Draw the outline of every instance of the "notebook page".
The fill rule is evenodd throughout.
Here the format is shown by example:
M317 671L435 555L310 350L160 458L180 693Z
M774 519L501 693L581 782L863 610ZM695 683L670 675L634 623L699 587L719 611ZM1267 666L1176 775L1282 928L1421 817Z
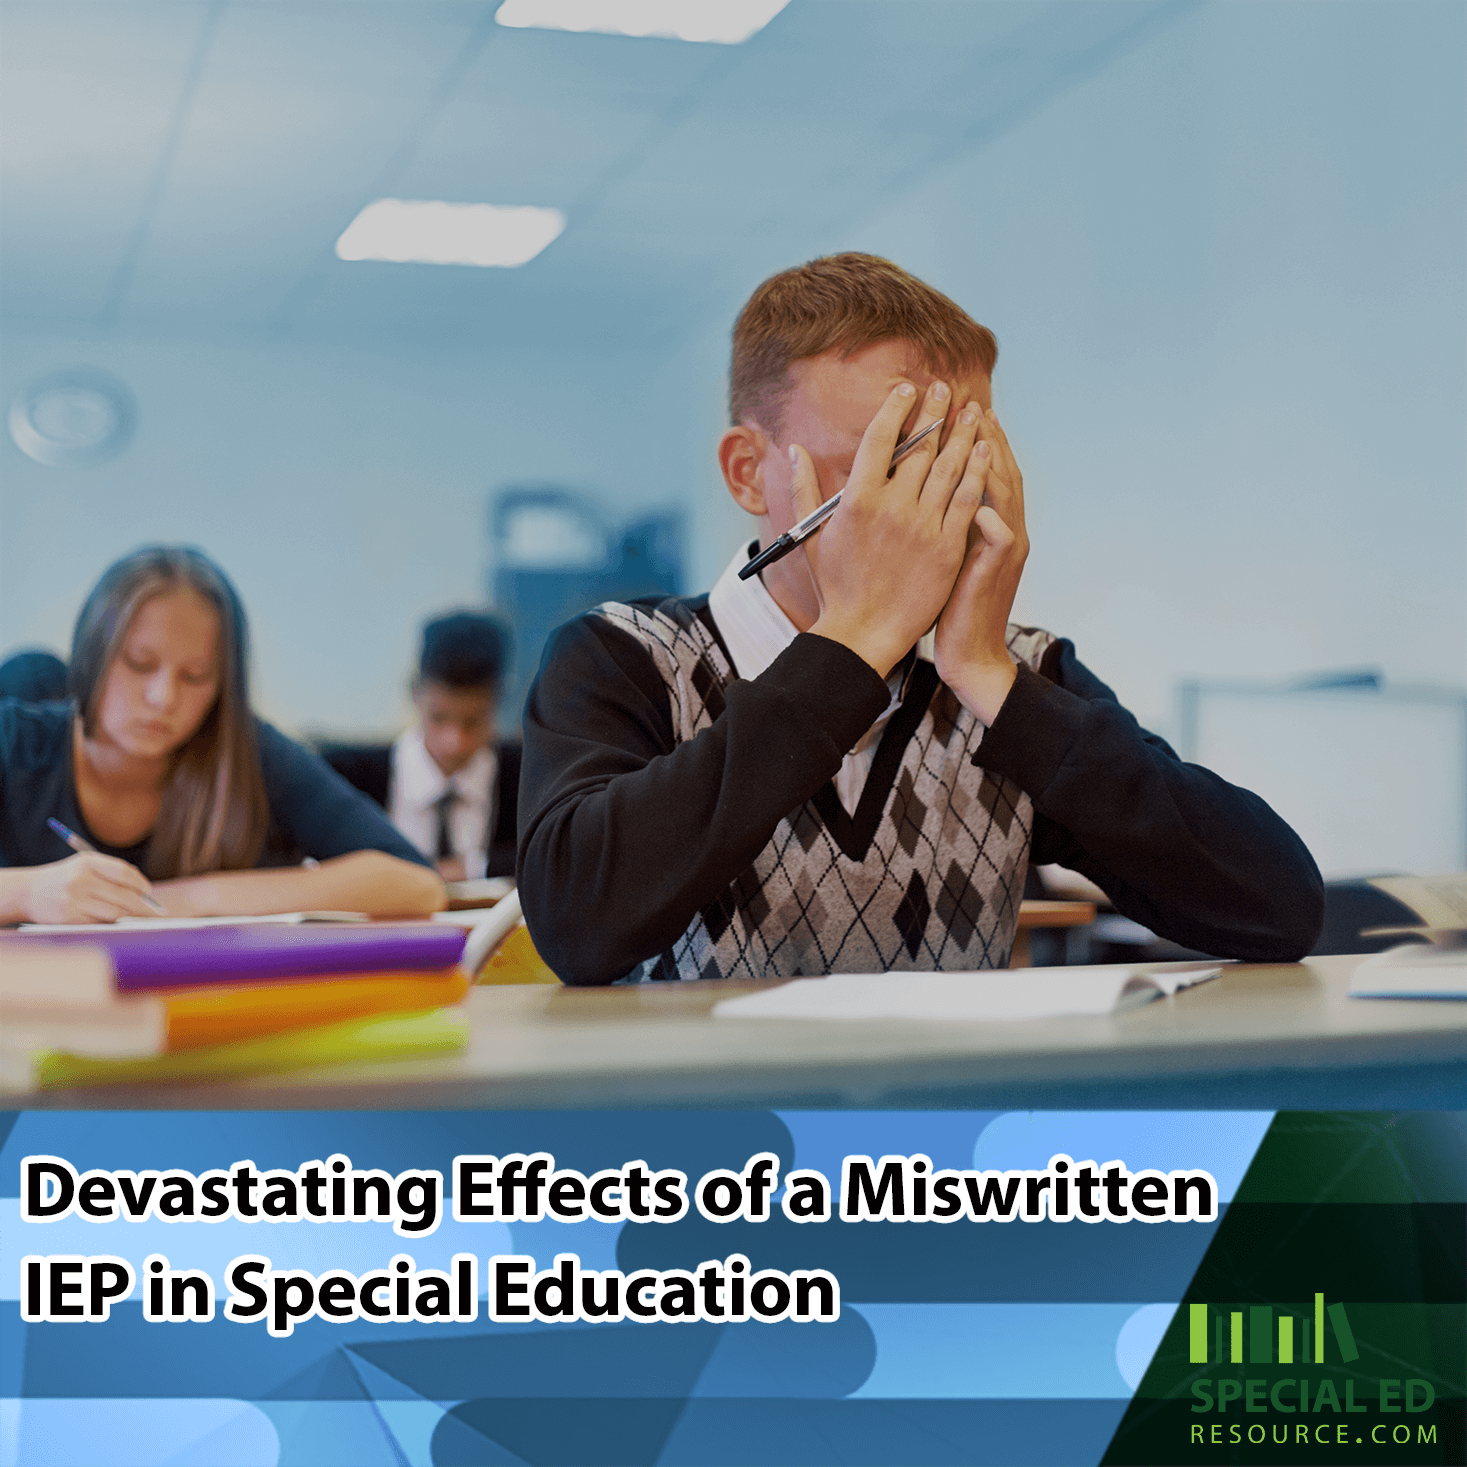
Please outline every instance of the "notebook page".
M818 979L796 979L776 989L721 1001L711 1010L717 1018L790 1018L823 1020L1014 1021L1069 1015L1100 1015L1154 999L1220 972L1218 967L1148 975L1128 965L948 973L845 974Z

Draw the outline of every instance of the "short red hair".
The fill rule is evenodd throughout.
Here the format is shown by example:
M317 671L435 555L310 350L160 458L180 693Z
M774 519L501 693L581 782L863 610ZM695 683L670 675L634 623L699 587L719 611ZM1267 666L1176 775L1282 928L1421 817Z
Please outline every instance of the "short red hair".
M775 275L759 286L741 311L733 327L729 393L730 421L735 426L751 420L778 436L794 363L838 350L845 359L869 345L892 340L911 341L927 369L949 376L977 369L992 376L998 345L992 332L975 321L952 300L886 259L872 255L850 252L818 259Z

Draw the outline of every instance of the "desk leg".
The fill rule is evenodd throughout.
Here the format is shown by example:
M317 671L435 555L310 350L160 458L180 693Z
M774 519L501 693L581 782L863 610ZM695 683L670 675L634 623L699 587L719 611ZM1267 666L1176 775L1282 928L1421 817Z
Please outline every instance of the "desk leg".
M1030 934L1028 929L1021 928L1016 933L1009 964L1009 969L1026 968L1032 965Z

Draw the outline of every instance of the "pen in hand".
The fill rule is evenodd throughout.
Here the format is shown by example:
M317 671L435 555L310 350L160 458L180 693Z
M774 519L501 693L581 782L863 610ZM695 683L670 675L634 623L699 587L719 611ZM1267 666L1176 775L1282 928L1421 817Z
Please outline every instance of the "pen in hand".
M841 502L841 494L837 493L771 543L768 547L748 561L738 572L739 579L748 579L784 557L813 535L834 512ZM942 426L945 419L939 418L920 431L910 436L895 447L888 471L888 475L902 457L932 432Z
M48 817L47 824L74 852L86 854L99 854L94 846L53 817ZM143 901L159 915L167 915L165 908L152 897L146 894L140 894Z

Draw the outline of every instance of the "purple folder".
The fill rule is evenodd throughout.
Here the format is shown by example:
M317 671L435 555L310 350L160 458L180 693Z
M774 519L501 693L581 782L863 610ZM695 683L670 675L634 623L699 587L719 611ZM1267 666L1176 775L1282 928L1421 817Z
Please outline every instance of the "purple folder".
M430 971L452 967L461 957L467 934L461 927L431 922L380 922L357 924L273 924L169 930L121 929L109 932L0 937L0 957L4 948L22 944L77 944L108 949L120 991L311 977L322 978L377 972Z

